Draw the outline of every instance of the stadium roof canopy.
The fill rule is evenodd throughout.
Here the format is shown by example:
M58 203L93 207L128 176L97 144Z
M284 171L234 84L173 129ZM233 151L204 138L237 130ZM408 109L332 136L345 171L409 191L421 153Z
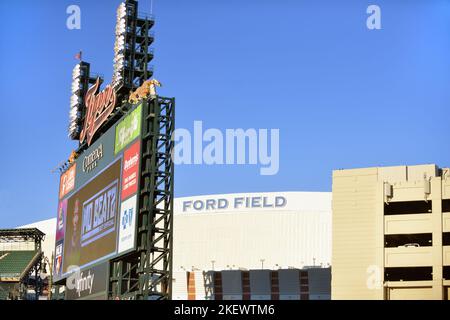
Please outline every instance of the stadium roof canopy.
M17 242L41 240L45 237L45 233L36 228L29 228L25 229L0 229L0 242Z
M45 236L45 233L36 228L26 228L22 229L0 229L0 244L29 243L34 243L34 249L30 250L14 249L0 249L0 282L18 282L27 277L30 271L40 263L43 253L41 250L41 242Z
M29 228L27 229L0 229L0 242L23 242L40 241L44 239L45 235L42 231L36 228Z

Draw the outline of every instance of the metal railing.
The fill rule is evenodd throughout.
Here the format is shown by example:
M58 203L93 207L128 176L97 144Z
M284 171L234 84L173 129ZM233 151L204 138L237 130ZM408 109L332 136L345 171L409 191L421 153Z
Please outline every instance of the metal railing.
M155 21L155 16L154 14L150 14L145 12L140 12L139 14L138 12L137 18L140 19Z

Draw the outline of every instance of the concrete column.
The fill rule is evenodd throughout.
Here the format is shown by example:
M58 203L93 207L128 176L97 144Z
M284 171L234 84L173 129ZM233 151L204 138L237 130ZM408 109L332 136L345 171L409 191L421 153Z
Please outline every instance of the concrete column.
M432 227L433 225L432 233L433 245L432 249L433 261L433 298L437 300L443 300L443 272L442 268L443 264L442 230L442 186L441 177L435 177L431 179L431 184L432 216Z
M385 258L384 243L384 205L385 201L384 186L384 181L378 181L376 189L376 206L375 210L376 218L375 229L377 239L376 240L376 254L375 252L376 259L376 263L380 270L380 286L378 290L376 295L378 300L386 300L386 290L384 286L384 262Z

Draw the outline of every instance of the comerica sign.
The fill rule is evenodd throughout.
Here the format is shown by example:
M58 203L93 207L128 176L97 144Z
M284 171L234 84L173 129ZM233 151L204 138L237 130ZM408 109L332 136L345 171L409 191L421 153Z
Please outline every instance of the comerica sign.
M97 166L97 162L102 158L103 158L103 144L100 144L100 146L93 150L90 154L85 157L84 156L83 165L83 172L87 172L87 173L93 170Z

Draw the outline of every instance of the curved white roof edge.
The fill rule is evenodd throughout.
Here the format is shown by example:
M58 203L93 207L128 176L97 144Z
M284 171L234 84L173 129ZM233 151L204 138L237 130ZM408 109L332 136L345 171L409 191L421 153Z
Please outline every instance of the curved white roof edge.
M55 223L55 227L56 225L56 217L52 218L50 218L48 219L42 220L25 225L17 227L18 228L38 228L39 230L39 226L43 226L44 228L51 224Z
M272 194L297 194L310 195L315 194L330 195L330 198L332 193L333 192L323 191L263 191L261 192L249 192L227 193L222 193L224 194L217 193L207 194L197 195L187 196L177 197L173 198L176 200L180 200L200 197L204 197L225 196L234 196L251 195Z
M299 192L292 191L288 192L261 192L241 193L219 194L175 198L174 207L175 214L190 213L204 213L233 212L266 211L293 211L297 212L306 211L311 212L322 211L331 213L331 206L332 192Z

